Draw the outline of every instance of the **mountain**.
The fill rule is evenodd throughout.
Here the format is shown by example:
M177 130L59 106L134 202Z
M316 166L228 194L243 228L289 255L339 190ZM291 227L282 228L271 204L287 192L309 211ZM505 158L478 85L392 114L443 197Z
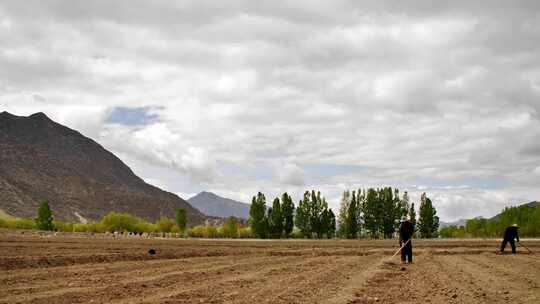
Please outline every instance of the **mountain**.
M202 192L188 199L188 201L191 205L206 215L210 216L223 217L221 218L232 216L245 219L249 219L249 213L250 205L243 203L230 199L221 197L213 193L209 192Z
M48 200L56 219L72 221L98 220L110 211L125 212L153 221L162 216L174 218L176 208L186 208L189 224L202 223L206 217L180 197L148 184L134 174L130 168L114 155L92 140L75 131L53 121L41 112L27 117L16 116L4 111L0 115L0 209L12 216L32 218L36 216L38 205L41 200Z
M461 219L451 222L440 222L439 224L439 228L441 229L450 226L455 226L459 227L461 226L465 226L467 219Z
M532 201L534 202L524 203L513 207L522 208L536 208L539 204L540 206L540 202L536 201ZM500 212L500 213L489 219L490 220L496 220L498 221L501 216L503 212Z

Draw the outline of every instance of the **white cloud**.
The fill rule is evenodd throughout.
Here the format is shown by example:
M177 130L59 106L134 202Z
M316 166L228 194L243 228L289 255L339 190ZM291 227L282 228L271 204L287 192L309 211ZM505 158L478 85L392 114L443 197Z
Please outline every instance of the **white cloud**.
M298 166L294 164L285 164L285 165L274 168L277 178L280 183L284 185L301 186L305 185L305 172Z
M395 185L414 194L422 190L413 185L423 185L434 200L443 219L495 213L505 204L538 198L540 147L537 139L540 135L540 81L538 4L534 2L517 4L457 1L432 3L428 6L381 1L371 3L314 1L289 3L213 2L198 1L142 3L97 1L83 11L62 1L52 3L8 1L0 4L0 107L21 116L40 111L98 141L118 155L142 177L173 192L192 193L206 189L246 201L257 191L266 191L270 197L287 190L298 198L306 188L320 188L335 208L345 187ZM131 126L107 122L106 117L114 107L152 108L157 118L149 125ZM314 178L303 169L306 164L352 165L367 168L351 174L337 174Z

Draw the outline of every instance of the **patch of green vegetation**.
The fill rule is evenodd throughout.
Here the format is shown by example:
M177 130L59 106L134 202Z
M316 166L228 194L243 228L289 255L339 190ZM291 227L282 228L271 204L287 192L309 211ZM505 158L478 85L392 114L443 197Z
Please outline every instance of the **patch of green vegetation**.
M516 224L520 226L519 234L523 237L540 237L540 204L530 204L532 203L514 207L507 207L498 215L491 219L478 218L468 220L465 226L452 226L446 227L440 230L440 235L443 237L453 238L474 237L501 237L506 227Z

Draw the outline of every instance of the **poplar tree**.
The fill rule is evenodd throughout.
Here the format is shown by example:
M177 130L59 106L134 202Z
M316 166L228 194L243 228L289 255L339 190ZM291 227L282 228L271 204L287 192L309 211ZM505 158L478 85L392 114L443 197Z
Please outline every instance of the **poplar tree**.
M338 233L340 237L348 237L348 211L350 203L350 193L347 189L347 191L344 191L342 196L338 217L338 223L339 229Z
M300 200L296 211L295 222L296 226L301 232L305 237L311 238L310 205L310 195L309 191L305 191L304 195L302 200Z
M399 205L399 198L397 203L392 195L394 195L393 191L391 187L385 187L387 188L380 189L378 197L382 203L383 212L381 213L382 223L382 231L385 238L392 238L395 231L397 218L400 216Z
M281 203L281 208L283 223L283 232L286 238L288 238L292 232L294 228L294 213L295 207L293 202L290 196L285 192L282 196Z
M336 228L336 220L335 215L332 210L333 209L329 209L328 213L329 219L329 226L327 232L327 238L332 238L335 236Z
M186 210L182 208L180 208L176 210L176 224L180 230L181 232L185 231L187 220L186 214Z
M347 238L352 239L354 239L358 237L358 219L359 209L360 209L358 205L356 191L353 191L351 197L348 210L347 213L347 219L346 223L347 227Z
M429 238L436 237L439 224L438 222L438 218L436 215L436 210L433 206L431 201L424 192L421 197L421 204L419 210L418 230L419 230L421 237L425 238Z
M48 201L44 200L41 204L38 210L38 216L35 220L37 228L41 230L52 230L54 229L53 220L53 215L51 209L50 209Z
M404 211L403 212L403 216L408 216L410 211L410 206L408 192L406 191L405 190L401 200L401 206Z
M322 238L322 233L323 235L325 229L323 223L323 213L326 208L327 210L327 204L324 198L321 198L321 194L320 191L316 193L313 189L311 193L310 208L310 212L311 232L316 234L318 238Z
M380 221L379 203L378 194L376 190L370 187L367 192L363 210L364 216L364 225L366 230L370 235L373 238L377 237L378 233L379 233Z
M253 197L251 206L250 207L250 217L249 222L251 229L252 233L256 236L260 238L265 238L267 234L267 227L266 206L266 202L264 194L258 191L258 194Z
M280 199L276 197L273 202L272 208L271 219L269 216L269 220L271 223L270 229L270 233L271 233L273 238L280 238L283 232L283 220L282 207L280 203Z
M415 230L417 230L417 225L416 227L417 221L416 217L415 204L413 203L411 203L411 206L408 213L410 222L412 223Z

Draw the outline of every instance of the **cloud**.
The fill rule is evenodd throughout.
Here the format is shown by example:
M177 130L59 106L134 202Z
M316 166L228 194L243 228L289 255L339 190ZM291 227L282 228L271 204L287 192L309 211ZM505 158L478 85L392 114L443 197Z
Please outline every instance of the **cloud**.
M276 173L278 181L284 185L301 186L305 185L305 172L299 166L292 164L286 164L286 165L275 168Z
M503 1L402 2L302 1L293 2L211 1L157 1L152 4L128 1L95 1L91 5L64 1L40 2L4 1L0 6L0 107L21 116L40 111L98 141L118 155L143 178L176 193L193 193L207 189L246 201L259 190L273 196L287 190L298 199L306 188L320 189L336 209L342 190L368 186L394 185L413 193L428 190L443 219L493 214L506 204L537 199L540 123L540 63L537 58L540 47L539 3L531 0L516 4Z

